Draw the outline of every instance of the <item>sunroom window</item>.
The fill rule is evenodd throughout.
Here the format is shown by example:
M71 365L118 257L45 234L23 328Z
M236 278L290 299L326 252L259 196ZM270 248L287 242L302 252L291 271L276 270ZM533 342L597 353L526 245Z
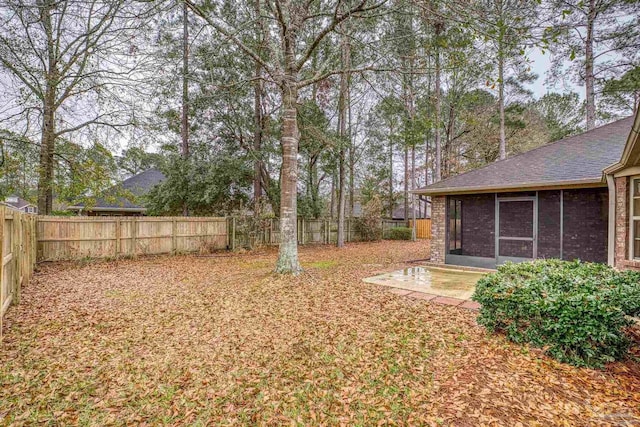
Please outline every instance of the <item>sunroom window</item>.
M632 178L631 205L631 222L630 226L631 236L631 259L640 259L640 177Z
M451 198L449 200L449 254L462 254L462 200Z

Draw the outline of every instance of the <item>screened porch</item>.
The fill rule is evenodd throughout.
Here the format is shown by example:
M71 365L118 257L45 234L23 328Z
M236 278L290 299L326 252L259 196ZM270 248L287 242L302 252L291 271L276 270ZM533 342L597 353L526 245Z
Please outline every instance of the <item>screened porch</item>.
M594 262L607 262L608 194L606 187L595 188L455 195L447 196L446 216L447 220L447 231L445 263L486 268L493 268L508 261L519 262L541 258L577 259Z

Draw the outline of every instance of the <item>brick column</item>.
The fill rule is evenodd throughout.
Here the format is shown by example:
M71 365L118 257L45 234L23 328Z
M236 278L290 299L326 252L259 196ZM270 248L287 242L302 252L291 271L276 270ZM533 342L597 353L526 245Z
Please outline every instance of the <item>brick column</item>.
M629 213L629 181L628 177L619 177L615 179L616 208L615 209L615 260L614 264L616 268L622 269L626 268L628 253L629 223L628 219Z
M432 203L431 219L432 223L432 236L430 246L430 261L434 263L444 264L445 260L446 244L446 196L432 196Z

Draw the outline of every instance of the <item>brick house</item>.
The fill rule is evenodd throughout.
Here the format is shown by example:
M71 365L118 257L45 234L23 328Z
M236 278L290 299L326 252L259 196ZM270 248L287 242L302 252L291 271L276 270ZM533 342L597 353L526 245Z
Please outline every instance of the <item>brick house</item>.
M432 200L432 228L431 261L437 263L493 268L507 261L519 262L540 258L578 259L609 264L619 269L640 268L640 113L581 134L563 139L416 190L417 194L430 196Z

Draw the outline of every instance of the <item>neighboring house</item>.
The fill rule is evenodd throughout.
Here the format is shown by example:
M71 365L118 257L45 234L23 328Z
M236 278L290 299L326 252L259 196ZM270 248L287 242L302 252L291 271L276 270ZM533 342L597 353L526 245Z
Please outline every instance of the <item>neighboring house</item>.
M620 269L631 268L640 269L640 114L561 140L419 189L414 192L432 197L432 227L431 262L492 268L507 261L522 261L540 258L576 259L605 263Z
M149 169L123 181L120 185L114 187L101 196L96 198L95 203L88 204L80 203L73 206L69 206L67 209L78 213L78 215L99 216L138 216L145 215L147 210L140 198L166 179L165 175L160 171L156 169Z
M431 207L429 203L421 202L419 207L416 206L415 213L415 218L418 219L430 218ZM392 219L397 220L404 220L404 204L401 205L397 205L392 212ZM363 209L362 205L359 201L355 201L351 217L361 217L363 214ZM383 217L388 218L388 209L386 209L382 214ZM411 211L409 209L409 216L408 220L412 219L411 215ZM426 204L427 210L426 215L424 207Z
M392 219L397 220L405 220L405 212L404 205L398 206L392 211ZM430 218L430 212L425 213L424 211L423 204L421 204L420 208L416 207L415 210L415 219L421 219ZM408 212L408 216L409 216L406 220L412 220L413 218L411 211L411 206ZM430 211L430 206L427 203L427 210Z
M37 206L15 195L11 195L5 199L4 204L22 212L28 213L37 214L38 212Z

